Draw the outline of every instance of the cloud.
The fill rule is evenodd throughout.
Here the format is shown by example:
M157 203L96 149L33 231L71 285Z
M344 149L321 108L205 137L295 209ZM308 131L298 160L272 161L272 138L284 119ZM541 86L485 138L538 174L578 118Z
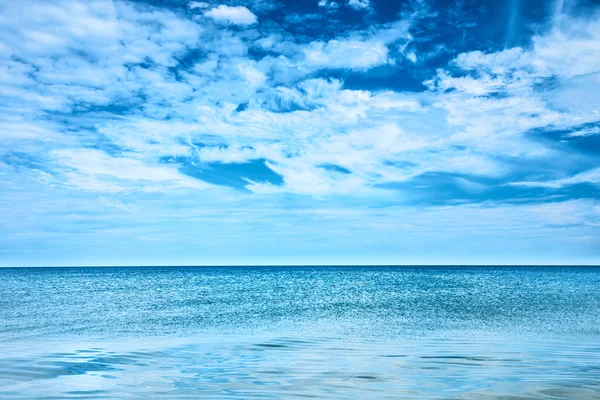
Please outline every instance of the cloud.
M78 189L84 190L105 192L116 192L137 190L156 191L170 190L180 188L204 189L210 186L181 174L176 168L154 165L147 165L143 162L134 158L124 157L112 157L99 150L91 149L65 149L53 151L50 155L58 164L68 168L73 171L65 174L70 185Z
M335 10L335 9L339 8L339 3L334 1L325 0L321 0L317 3L319 7L323 7L331 10Z
M370 0L348 0L348 6L357 10L367 9L370 5Z
M578 163L578 156L567 147L552 145L540 139L543 132L561 130L572 131L575 127L595 123L599 118L600 98L591 94L584 86L590 87L598 85L600 65L588 52L597 52L600 22L596 16L588 19L564 18L565 23L532 37L532 47L528 49L517 47L495 52L472 51L460 54L451 63L452 69L439 69L434 79L425 83L438 94L435 105L446 112L447 125L451 134L448 142L467 143L469 148L488 157L520 158L520 163L550 163L552 158L561 157L571 168ZM542 184L522 181L519 186L557 188L574 181L568 178ZM517 173L520 167L519 162L510 167ZM557 166L554 175L565 173ZM572 179L576 181L584 178L585 174ZM584 131L594 134L594 129ZM531 132L538 132L538 137Z
M247 8L243 6L234 6L220 5L204 13L205 16L212 18L217 21L238 25L252 25L258 22L257 16L255 15Z
M165 9L149 9L124 3L113 7L111 18L101 19L107 11L93 3L75 10L90 21L102 20L95 28L61 25L66 34L60 36L70 44L54 47L55 54L63 54L61 61L50 63L44 59L51 48L35 49L26 44L40 41L18 28L10 34L26 40L22 50L11 44L25 62L7 61L4 66L11 90L37 109L69 111L104 106L107 114L93 122L98 135L150 167L161 157L191 157L199 154L211 161L240 162L255 157L271 161L287 183L277 190L306 195L311 190L310 179L314 179L321 195L364 190L394 182L405 182L428 172L481 175L498 179L519 167L506 162L511 157L541 160L556 156L557 151L530 139L525 133L536 128L565 124L569 117L549 105L548 92L536 91L537 79L551 77L541 60L559 36L555 31L535 37L532 50L517 48L496 52L469 52L458 55L451 64L454 69L441 69L429 83L430 91L419 93L374 92L344 89L341 79L306 79L313 73L338 69L364 73L376 67L396 65L388 45L409 36L410 25L405 20L363 31L349 32L333 39L286 43L284 33L259 35L232 31L215 26L204 26ZM36 138L58 134L38 124L17 122L10 137ZM595 25L589 22L575 34L585 50L592 46ZM93 62L78 55L83 47L78 38L81 34L96 43ZM342 178L317 166L331 162L353 172ZM249 54L254 42L273 53L254 60ZM116 103L133 113L125 119L109 111ZM201 53L190 65L182 66L179 60L195 51ZM232 10L239 11L244 8L221 6L206 12L222 11L223 19ZM57 5L37 11L44 17L58 11ZM18 16L25 27L30 16ZM593 71L594 61L589 59L587 71ZM417 61L415 53L408 53L409 60ZM217 142L214 147L206 144L208 138ZM400 169L393 165L412 165ZM561 35L575 35L570 30ZM111 35L99 34L108 29ZM74 67L81 73L70 73ZM71 37L68 32L80 32Z
M555 188L561 188L566 186L584 183L594 184L592 185L600 186L600 168L595 168L590 170L582 172L570 177L546 181L528 181L516 182L509 184L515 186L536 187Z
M206 2L192 1L188 4L188 8L191 9L202 9L207 8L211 5L210 4Z
M334 39L327 42L313 42L303 50L305 57L306 66L320 68L330 68L367 69L390 62L387 46L379 41L338 40Z

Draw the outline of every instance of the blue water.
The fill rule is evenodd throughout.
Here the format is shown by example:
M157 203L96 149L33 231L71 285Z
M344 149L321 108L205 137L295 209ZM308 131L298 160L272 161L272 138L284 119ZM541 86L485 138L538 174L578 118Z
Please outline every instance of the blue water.
M251 398L470 399L600 399L600 267L418 267L342 267L166 268L70 268L0 269L0 399L45 398L202 398L247 399Z

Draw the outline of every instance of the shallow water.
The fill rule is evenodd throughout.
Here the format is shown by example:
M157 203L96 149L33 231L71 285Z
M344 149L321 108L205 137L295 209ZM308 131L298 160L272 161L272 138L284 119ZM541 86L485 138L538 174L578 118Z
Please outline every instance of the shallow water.
M0 269L0 398L288 398L567 399L600 399L600 267L493 267L444 268L340 267L290 268L268 267L262 268L112 268Z

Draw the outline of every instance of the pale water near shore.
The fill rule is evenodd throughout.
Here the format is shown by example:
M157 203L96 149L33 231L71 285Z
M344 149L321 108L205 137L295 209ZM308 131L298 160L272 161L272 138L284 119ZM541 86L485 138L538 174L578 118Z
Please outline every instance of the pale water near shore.
M257 398L532 399L600 399L600 268L528 267L409 268L369 267L270 268L140 268L0 269L0 398Z

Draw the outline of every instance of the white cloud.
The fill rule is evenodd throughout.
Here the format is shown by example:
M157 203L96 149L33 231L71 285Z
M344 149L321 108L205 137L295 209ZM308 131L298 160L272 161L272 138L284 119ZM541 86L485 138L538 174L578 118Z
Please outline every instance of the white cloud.
M191 9L202 9L207 8L211 5L210 4L206 2L192 1L188 4L188 8Z
M281 37L278 36L273 34L266 37L264 37L256 41L257 44L264 49L267 50L273 49L274 46L280 41L281 41Z
M52 151L50 155L59 164L72 170L74 172L66 172L70 185L78 189L93 191L117 192L138 190L155 191L161 191L179 188L206 189L209 185L183 175L173 167L154 165L147 165L139 159L124 157L112 157L99 150L91 149L64 149Z
M12 23L0 26L0 43L11 51L10 56L1 60L0 74L4 74L6 79L0 80L0 96L6 104L15 103L35 109L68 112L75 108L109 104L135 102L139 96L161 84L150 74L141 75L135 68L129 69L131 64L142 63L146 60L157 64L155 68L159 69L178 64L176 58L198 44L202 28L191 21L180 18L175 13L164 10L151 10L128 3L96 0L83 3L62 1L26 6L10 2L4 5L3 13ZM57 44L39 42L39 35L54 35L62 41ZM171 93L176 84L167 75L165 81L169 82L169 87L163 87L164 93Z
M285 187L281 188L266 184L252 182L247 188L256 193L274 194L275 193L291 193L316 196L336 194L349 194L361 189L364 182L360 177L332 172L315 166L307 168L301 160L297 160L284 166L273 164L269 164L270 168L284 177L285 183Z
M582 137L592 135L596 135L600 134L600 126L593 126L595 127L586 128L572 132L568 136L573 138L574 137Z
M355 9L359 10L367 8L370 6L370 0L348 0L348 6L349 6Z
M256 68L256 62L248 62L246 63L241 63L237 65L237 69L242 77L248 84L252 89L260 87L264 85L267 79L266 75Z
M214 147L203 147L195 150L195 153L200 161L210 163L210 162L231 163L242 163L247 162L250 160L260 158L259 154L255 149L247 147L236 146L224 147L216 146Z
M446 112L447 129L450 135L448 143L462 144L475 151L488 157L502 156L535 162L560 157L568 159L574 155L536 140L531 131L548 129L567 129L600 119L600 97L588 89L599 84L600 63L589 54L599 53L600 21L595 17L586 20L568 18L570 23L555 27L547 33L534 36L531 49L516 48L487 53L477 51L460 54L452 63L459 71L439 70L433 80L426 82L438 95L435 105ZM558 187L567 181L560 180L549 182L547 187ZM594 129L590 128L581 134L594 134ZM576 130L571 136L577 135Z
M113 207L127 212L133 212L137 210L137 207L133 204L127 204L119 200L115 200L107 198L103 196L99 196L98 201L103 204L109 207Z
M318 6L334 10L338 8L339 7L339 3L329 0L321 0L318 2Z
M561 28L536 37L532 49L515 48L493 53L472 52L459 55L453 62L454 72L440 70L429 83L431 90L419 93L344 89L342 81L305 78L319 70L336 69L363 71L395 62L387 48L402 39L411 43L410 22L402 20L363 31L349 32L331 40L300 43L284 31L237 30L207 23L202 17L129 3L98 1L78 4L60 1L22 13L19 7L9 5L6 12L16 24L2 26L1 44L12 53L0 63L2 93L12 109L36 110L36 118L15 113L19 118L7 121L0 135L11 142L42 139L54 144L68 139L68 147L76 148L79 141L91 144L100 137L125 152L105 162L120 165L125 157L135 160L132 170L148 167L160 174L178 172L157 162L162 157L199 157L207 161L240 162L258 158L268 159L285 180L284 188L251 186L255 190L327 194L364 191L381 184L406 181L430 171L502 178L512 167L500 158L547 160L559 153L525 136L526 131L551 125L562 126L590 121L599 103L586 90L595 80L596 60L586 54L596 49L597 23L592 19L575 28ZM86 126L75 136L61 133L67 128L38 122L45 111L81 111L85 116L70 116ZM252 24L258 20L247 8L221 5L205 12L209 17L229 23ZM574 43L569 59L581 58L583 63L568 70L556 65L552 46L562 46L561 41ZM113 176L111 181L93 171L76 169L73 174L126 188L128 179ZM561 74L560 96L551 90L536 91L536 85L553 74ZM328 162L350 170L351 174L339 175L318 166ZM199 52L192 65L173 73L181 58ZM418 62L417 55L405 45L399 51L412 63ZM258 46L271 54L254 60L248 54ZM111 107L132 107L125 118L111 112ZM104 110L98 116L85 114L87 108ZM476 182L455 181L472 190ZM160 182L174 188L175 177ZM189 7L197 10L205 5L192 2ZM66 17L70 13L86 23ZM586 101L577 100L585 90ZM212 141L215 145L196 146Z
M358 69L367 69L390 62L388 55L388 50L384 43L374 40L367 41L349 40L338 40L334 39L327 42L313 42L303 50L305 57L305 64L310 67L335 69L335 68Z
M251 25L257 23L258 19L249 9L243 6L234 6L220 5L204 13L205 16L212 18L217 21L240 25Z
M54 131L43 124L31 122L18 117L2 121L0 132L0 141L15 139L26 140L35 139L47 141L48 140L57 140L59 137Z
M589 183L600 187L600 168L595 168L574 175L570 177L546 181L524 181L511 183L510 185L515 186L537 187L556 188L560 188L571 185L583 183Z

